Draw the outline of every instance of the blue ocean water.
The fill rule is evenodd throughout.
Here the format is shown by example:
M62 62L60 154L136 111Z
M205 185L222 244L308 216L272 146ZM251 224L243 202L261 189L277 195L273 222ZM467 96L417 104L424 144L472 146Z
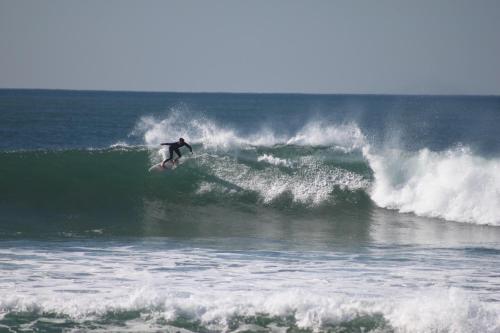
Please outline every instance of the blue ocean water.
M311 332L500 332L500 122L500 97L156 93L23 90L0 90L0 331ZM148 167L161 161L166 153L159 144L181 138L193 145L194 155L184 148L180 166L172 171L151 174Z

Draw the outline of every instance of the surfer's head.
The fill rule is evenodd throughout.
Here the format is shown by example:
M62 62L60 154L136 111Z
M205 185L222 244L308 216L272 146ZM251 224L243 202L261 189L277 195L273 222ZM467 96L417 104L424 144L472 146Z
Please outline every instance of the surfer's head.
M179 142L182 143L184 143L184 139L181 137L180 139L179 137Z

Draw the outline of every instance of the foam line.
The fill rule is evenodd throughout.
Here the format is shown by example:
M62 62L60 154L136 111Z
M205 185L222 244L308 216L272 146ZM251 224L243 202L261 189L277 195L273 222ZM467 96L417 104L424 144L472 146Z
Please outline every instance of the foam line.
M379 314L396 332L498 332L500 328L500 308L498 303L488 303L464 289L449 286L448 274L453 274L456 281L470 285L468 272L482 263L466 261L443 272L441 268L442 256L437 253L433 264L431 249L425 262L418 260L386 270L376 266L388 267L393 256L375 256L376 261L370 264L359 262L341 253L323 252L306 253L282 251L273 256L260 251L244 252L225 252L193 247L174 249L108 246L103 248L72 247L44 252L28 248L0 249L0 254L16 266L8 278L0 281L0 308L2 313L27 313L40 317L52 314L78 322L96 321L128 312L141 313L139 320L144 322L160 320L171 322L179 318L201 323L205 327L217 331L228 331L231 321L236 317L248 318L264 314L269 317L292 318L298 327L315 331L368 316L373 322ZM474 287L484 291L489 290L485 280ZM405 283L414 286L401 285L401 276Z

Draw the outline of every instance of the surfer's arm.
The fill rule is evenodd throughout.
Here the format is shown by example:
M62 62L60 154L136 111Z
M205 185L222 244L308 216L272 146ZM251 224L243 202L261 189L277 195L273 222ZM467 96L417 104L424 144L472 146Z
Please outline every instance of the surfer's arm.
M171 145L175 143L173 143L162 143L159 145Z
M192 154L192 148L189 144L185 143L185 146L189 148L189 149Z

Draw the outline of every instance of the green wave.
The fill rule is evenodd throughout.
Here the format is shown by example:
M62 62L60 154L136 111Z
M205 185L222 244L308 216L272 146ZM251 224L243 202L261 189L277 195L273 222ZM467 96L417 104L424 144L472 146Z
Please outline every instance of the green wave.
M272 153L280 158L325 155L325 151L320 149L289 147L251 149L243 152L203 153L185 158L182 165L172 172L148 173L150 164L160 161L160 157L154 152L139 148L94 150L34 151L0 152L0 182L3 194L0 199L0 230L1 234L76 233L99 233L103 231L115 234L156 234L158 230L151 228L151 224L175 220L181 223L197 223L201 219L208 220L235 219L243 213L250 215L261 209L277 214L334 214L341 209L365 209L372 204L363 188L351 189L334 186L321 202L312 204L295 200L293 191L286 190L267 201L259 190L253 190L253 181L271 181L270 177L275 177L274 183L279 184L283 179L293 188L295 180L308 183L310 177L315 177L315 169L289 167L257 161L257 157L267 153ZM330 169L345 170L366 179L370 179L370 170L365 162L343 153L329 152L332 156L321 164L319 171L328 173ZM241 170L247 173L247 183L241 184Z

